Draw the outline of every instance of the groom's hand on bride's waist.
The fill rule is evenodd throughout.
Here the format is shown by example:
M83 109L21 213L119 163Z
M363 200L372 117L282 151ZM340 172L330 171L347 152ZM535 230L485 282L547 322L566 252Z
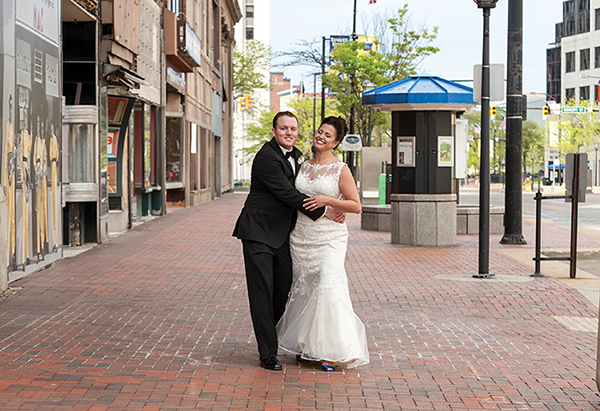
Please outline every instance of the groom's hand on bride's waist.
M346 213L339 210L331 206L327 206L327 211L326 209L325 217L333 221L340 223L345 223Z

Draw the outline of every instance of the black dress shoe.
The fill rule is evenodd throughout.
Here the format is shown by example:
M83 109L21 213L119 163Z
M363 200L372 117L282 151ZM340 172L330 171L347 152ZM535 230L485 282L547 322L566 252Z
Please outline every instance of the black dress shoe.
M269 370L280 371L282 370L282 366L275 357L273 357L265 360L261 360L260 363L261 367L262 367Z

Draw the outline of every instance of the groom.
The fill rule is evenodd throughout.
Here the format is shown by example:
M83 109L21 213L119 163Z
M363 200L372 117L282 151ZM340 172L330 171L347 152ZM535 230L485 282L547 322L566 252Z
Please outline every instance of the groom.
M292 112L280 112L274 117L272 131L273 139L263 145L253 160L251 179L251 188L243 209L236 223L233 235L242 240L244 260L251 316L260 356L260 364L263 368L271 370L283 370L277 359L278 344L276 326L284 311L292 281L292 265L289 246L289 235L294 227L297 216L296 210L315 220L326 214L326 218L335 219L336 210L332 208L324 208L308 211L303 207L304 199L309 197L294 188L295 177L299 169L298 158L302 153L294 146L298 136L298 120Z

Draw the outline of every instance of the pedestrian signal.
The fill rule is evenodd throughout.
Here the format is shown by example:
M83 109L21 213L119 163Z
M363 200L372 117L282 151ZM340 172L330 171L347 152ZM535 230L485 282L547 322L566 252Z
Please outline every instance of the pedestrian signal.
M546 104L543 108L543 119L544 121L548 119L549 115L549 106L547 105Z
M490 111L491 120L495 120L496 118L496 106L491 106Z

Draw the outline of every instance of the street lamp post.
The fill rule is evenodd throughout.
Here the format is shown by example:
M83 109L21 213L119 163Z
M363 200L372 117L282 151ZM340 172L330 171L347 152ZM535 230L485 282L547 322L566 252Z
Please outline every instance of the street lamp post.
M356 33L356 26L357 4L357 0L354 0L353 18L353 22L352 41L356 41L358 37ZM355 127L354 123L355 115L355 108L353 103L350 109L350 115L349 134L355 134ZM354 169L354 151L347 151L347 162L349 169L353 175L355 174ZM353 82L355 81L354 77L350 80Z
M473 0L483 11L483 44L482 77L481 116L481 149L480 172L480 193L479 216L479 260L478 273L473 275L476 278L486 278L493 277L496 275L489 272L489 236L490 192L490 169L489 148L490 126L490 74L489 51L489 26L490 10L496 6L497 0Z

